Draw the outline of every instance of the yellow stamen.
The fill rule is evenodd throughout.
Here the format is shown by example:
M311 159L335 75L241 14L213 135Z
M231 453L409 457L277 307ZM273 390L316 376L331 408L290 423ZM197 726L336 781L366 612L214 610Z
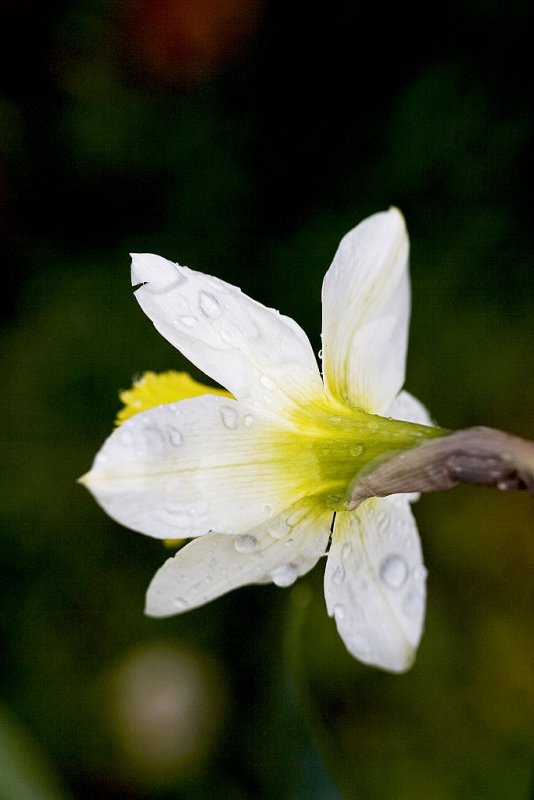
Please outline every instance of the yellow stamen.
M121 425L124 421L138 413L160 405L207 394L215 394L232 397L230 393L222 389L208 386L196 381L186 372L171 371L159 373L149 371L144 373L139 379L135 381L131 389L121 391L119 396L124 406L118 413L115 422L117 426Z

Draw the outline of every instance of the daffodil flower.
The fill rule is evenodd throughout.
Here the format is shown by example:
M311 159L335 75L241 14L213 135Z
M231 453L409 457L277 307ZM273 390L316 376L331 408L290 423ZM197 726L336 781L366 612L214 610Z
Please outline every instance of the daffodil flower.
M322 284L322 378L309 339L295 321L252 300L232 285L153 255L133 255L132 280L138 302L160 333L193 363L228 392L194 388L185 400L180 390L158 396L157 387L147 410L133 389L138 411L113 432L97 455L91 470L82 480L111 518L132 529L156 538L193 538L160 568L148 589L146 611L151 616L167 616L193 609L243 585L272 582L284 588L312 569L322 556L327 555L324 583L326 605L349 652L362 661L395 672L409 668L422 633L425 607L425 571L417 528L410 505L417 495L409 493L364 499L355 509L349 495L355 479L372 465L384 462L446 432L433 426L425 407L403 389L410 304L407 233L401 213L394 208L365 220L343 238Z

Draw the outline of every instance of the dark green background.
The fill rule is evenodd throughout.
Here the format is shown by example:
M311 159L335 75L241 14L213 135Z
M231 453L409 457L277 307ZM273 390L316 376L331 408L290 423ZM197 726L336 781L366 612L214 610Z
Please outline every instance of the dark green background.
M341 235L366 215L395 203L404 211L412 241L413 311L407 385L449 429L484 423L534 439L533 351L532 104L527 68L530 39L527 2L446 2L386 5L333 0L327 4L247 0L206 3L11 0L0 8L0 229L2 240L0 563L1 574L0 799L49 800L65 795L76 798L318 800L341 797L370 800L526 799L531 796L534 719L534 505L531 497L466 488L423 498L416 508L429 572L427 626L416 664L405 676L393 676L363 666L348 656L323 608L322 564L290 591L267 586L242 589L184 617L155 622L142 616L144 589L167 554L160 543L119 528L76 482L111 429L119 390L146 369L188 368L181 356L157 334L130 294L128 251L154 252L240 285L247 293L297 319L320 349L320 283ZM200 703L177 729L177 746L200 736L190 760L152 761L149 751L130 749L119 697L128 672L148 662L138 703L163 681L172 707L174 687ZM150 664L174 663L166 679ZM158 719L148 735L158 742ZM247 15L253 22L236 38Z

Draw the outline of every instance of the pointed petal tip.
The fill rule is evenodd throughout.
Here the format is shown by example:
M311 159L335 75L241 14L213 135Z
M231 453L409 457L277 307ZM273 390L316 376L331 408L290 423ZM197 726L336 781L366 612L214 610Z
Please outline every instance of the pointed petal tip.
M88 487L90 480L91 471L88 471L81 476L76 479L76 482L86 487Z
M158 255L147 253L132 253L131 276L131 283L135 286L142 283L151 283L153 289L160 290L176 284L177 280L181 282L178 265Z
M396 219L403 227L406 227L405 219L403 213L397 206L393 205L389 207L387 212L391 217Z

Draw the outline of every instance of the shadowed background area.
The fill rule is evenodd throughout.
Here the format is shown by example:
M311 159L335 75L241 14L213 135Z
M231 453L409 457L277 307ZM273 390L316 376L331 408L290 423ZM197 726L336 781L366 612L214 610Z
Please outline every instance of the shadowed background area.
M532 178L532 100L527 76L528 4L522 0L398 5L393 9L341 0L315 6L288 0L49 0L10 0L0 7L0 226L3 253L0 423L3 463L0 497L1 540L0 800L88 799L179 800L326 800L344 797L388 800L527 799L534 757L533 498L466 487L423 498L416 508L429 575L427 627L415 666L407 675L393 676L362 666L347 655L324 608L321 565L290 590L267 586L244 588L186 616L160 621L143 617L144 592L153 573L168 555L162 544L114 525L76 482L112 428L119 391L144 371L191 368L155 331L131 295L128 252L154 252L237 284L253 297L297 319L320 350L320 283L341 236L365 216L395 203L405 214L412 242L413 311L407 386L446 428L486 424L534 439Z

